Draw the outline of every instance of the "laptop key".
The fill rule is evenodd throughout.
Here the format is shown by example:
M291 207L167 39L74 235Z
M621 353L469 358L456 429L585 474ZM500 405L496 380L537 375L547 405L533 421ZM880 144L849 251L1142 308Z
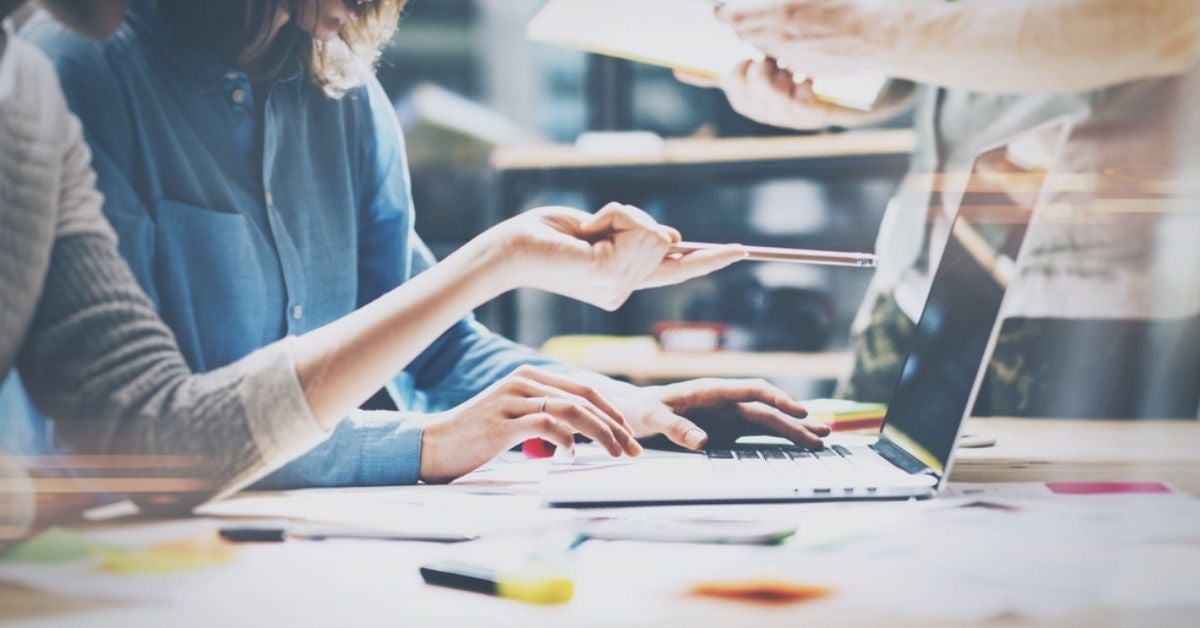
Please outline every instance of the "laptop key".
M706 450L705 454L710 459L734 459L735 457L734 452L730 450Z

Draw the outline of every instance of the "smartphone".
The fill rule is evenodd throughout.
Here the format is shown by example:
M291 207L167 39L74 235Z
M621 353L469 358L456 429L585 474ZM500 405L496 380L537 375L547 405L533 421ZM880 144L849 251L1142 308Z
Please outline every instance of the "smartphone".
M782 542L796 532L797 524L788 522L723 519L651 519L614 517L593 519L581 524L578 531L582 537L599 540L624 540L654 542L721 544L774 545Z

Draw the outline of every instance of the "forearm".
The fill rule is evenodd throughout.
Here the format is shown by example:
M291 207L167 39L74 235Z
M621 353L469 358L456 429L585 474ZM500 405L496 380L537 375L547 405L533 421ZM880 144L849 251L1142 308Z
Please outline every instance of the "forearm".
M870 63L888 75L934 85L978 91L1014 93L1087 91L1137 79L1181 73L1194 65L1200 50L1200 3L1196 0L1038 0L931 2L904 2L885 0L871 5L878 11L873 28L883 47Z
M309 412L295 374L295 365L286 346L273 346L217 371L195 376L186 365L170 332L155 313L115 249L109 236L87 233L57 239L41 302L25 341L19 364L27 388L41 409L55 419L55 430L77 455L135 455L158 467L143 470L149 477L168 477L167 484L147 487L169 493L182 491L197 497L237 489L318 443L325 435Z
M422 432L429 415L407 414L391 411L372 411L356 410L340 422L329 438L252 486L251 490L282 490L310 487L409 485L418 482Z
M465 314L516 286L504 265L506 252L485 236L471 242L441 262L355 312L297 339L295 350L299 378L314 414L324 425L331 425L359 405L390 378L405 367Z

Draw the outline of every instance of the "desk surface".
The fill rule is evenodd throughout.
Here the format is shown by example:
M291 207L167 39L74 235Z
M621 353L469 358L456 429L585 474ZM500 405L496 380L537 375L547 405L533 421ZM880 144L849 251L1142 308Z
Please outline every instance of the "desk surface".
M0 623L9 620L28 626L255 625L269 624L562 626L775 625L960 625L963 621L937 620L890 611L891 606L846 607L849 592L819 603L773 606L698 599L659 584L695 570L740 573L746 566L784 564L796 578L820 577L802 573L809 561L820 562L823 549L798 553L788 546L764 548L678 545L586 544L575 570L576 599L566 606L542 608L484 596L423 586L415 566L467 545L355 541L295 542L241 547L236 564L178 576L169 584L172 594L166 603L99 602L84 598L61 598L0 584ZM963 451L951 475L957 481L1161 479L1200 495L1200 422L1107 422L976 419L969 422L967 432L995 436L999 443L993 448ZM1135 610L1093 607L1038 624L1081 625L1188 625L1200 608L1200 592L1167 605ZM938 505L942 500L922 503L766 506L806 524L833 507L898 527L907 509ZM1200 541L1184 539L1167 548L1176 565L1120 563L1141 578L1178 577L1197 583ZM962 578L975 577L988 566L970 562L971 542L983 547L994 542L993 532L979 532L962 547ZM170 526L214 528L214 521L123 524L116 529L161 534ZM902 579L926 600L956 592L937 590L920 568ZM540 533L531 532L489 540L504 546L526 542ZM865 580L887 557L867 553L862 566ZM1013 555L1013 561L1036 560L1044 551L1028 549L1029 556ZM1192 569L1182 575L1156 572L1163 569ZM972 535L970 526L952 531ZM1003 624L1021 623L1008 616Z
M574 144L550 144L501 147L493 151L491 163L499 171L599 168L621 166L685 165L888 156L910 154L916 146L915 135L911 129L897 129L800 136L757 138L685 138L664 140L661 150L626 154L597 154L578 151Z
M951 473L952 482L1041 481L1077 481L1164 480L1193 495L1200 496L1200 420L1164 421L1092 421L1005 419L970 419L963 432L997 437L996 447L976 449L960 449Z

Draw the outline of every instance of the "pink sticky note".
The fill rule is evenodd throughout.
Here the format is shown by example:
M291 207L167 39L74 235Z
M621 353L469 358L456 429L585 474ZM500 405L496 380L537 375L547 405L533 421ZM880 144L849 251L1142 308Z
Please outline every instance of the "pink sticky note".
M1047 482L1046 486L1052 493L1059 494L1084 495L1113 494L1155 494L1172 493L1170 487L1160 482Z

